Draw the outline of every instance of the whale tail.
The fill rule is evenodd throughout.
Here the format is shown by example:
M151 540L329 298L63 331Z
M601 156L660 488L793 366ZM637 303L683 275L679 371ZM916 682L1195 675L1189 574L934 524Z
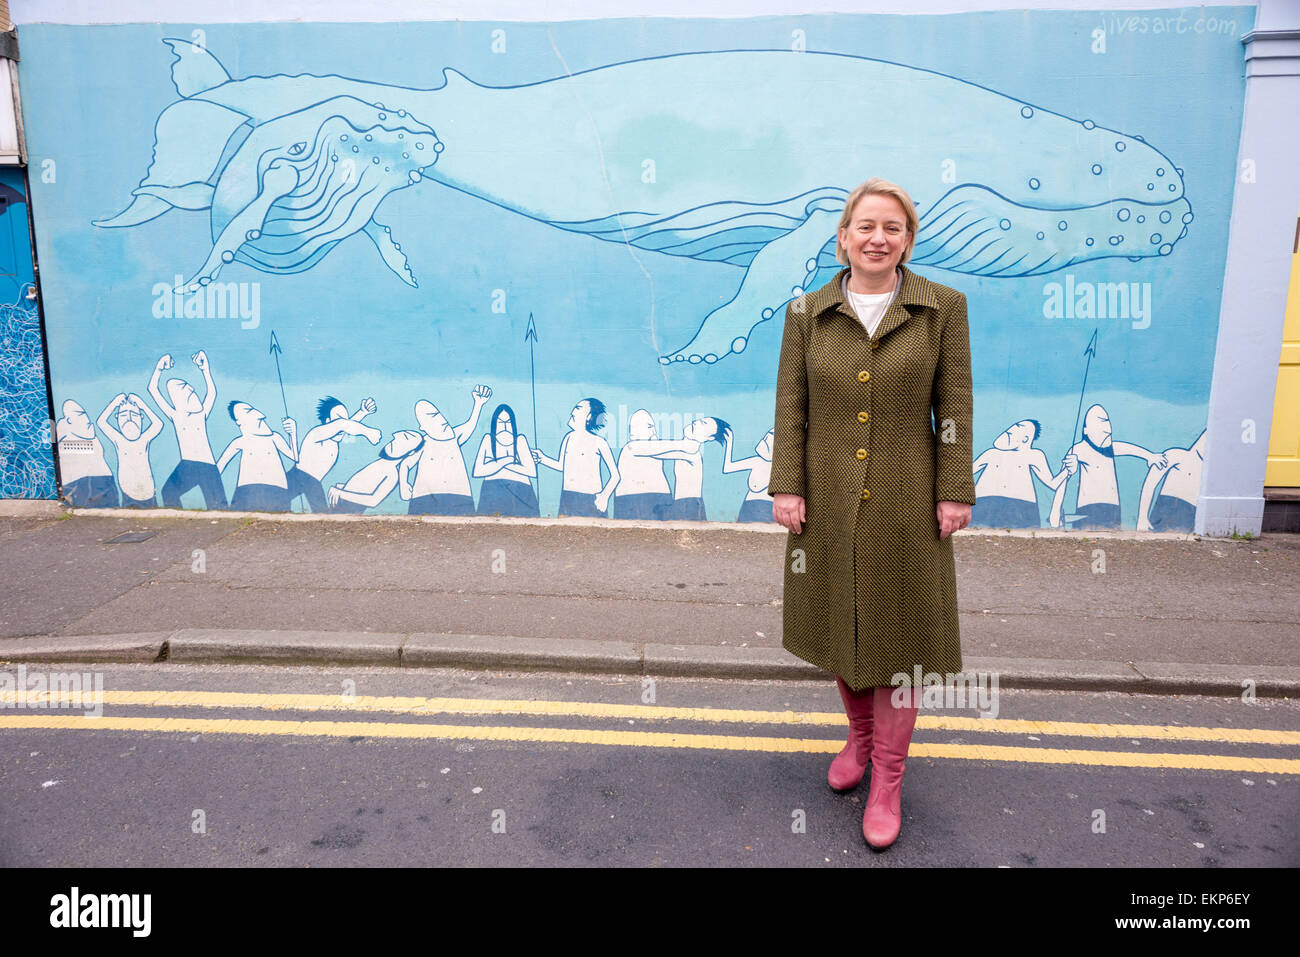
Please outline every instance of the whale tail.
M171 67L173 85L181 97L188 98L228 82L231 78L220 62L199 43L175 38L167 38L162 41L169 47L176 58Z

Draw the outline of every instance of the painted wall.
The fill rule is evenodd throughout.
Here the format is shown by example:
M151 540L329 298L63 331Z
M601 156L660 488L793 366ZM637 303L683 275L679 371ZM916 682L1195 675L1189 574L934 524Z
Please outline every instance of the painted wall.
M770 518L765 488L782 309L789 297L835 277L833 229L848 189L874 174L910 190L923 217L911 266L968 296L974 369L977 523L1191 529L1198 487L1244 86L1240 38L1254 23L1252 6L1149 11L1003 11L920 17L865 15L546 22L21 25L22 89L64 486L72 502L212 507L588 513L612 496L614 517Z
M57 493L40 322L35 294L26 191L22 169L16 167L0 167L0 498L55 498Z

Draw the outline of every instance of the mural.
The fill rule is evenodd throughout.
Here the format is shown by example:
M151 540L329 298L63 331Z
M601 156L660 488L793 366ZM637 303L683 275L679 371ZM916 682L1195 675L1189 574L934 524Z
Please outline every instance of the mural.
M976 392L975 525L1190 529L1199 485L1199 441L1181 446L1204 428L1242 85L1234 34L1154 40L1103 57L1076 39L1087 14L1049 12L915 18L848 16L717 21L594 21L565 24L237 25L191 30L132 24L112 52L94 43L100 27L32 26L23 79L32 147L77 170L97 162L95 186L42 179L41 200L59 240L41 251L59 295L47 294L59 429L65 496L79 504L435 514L770 521L771 412L783 305L836 276L834 231L849 189L874 174L909 188L922 216L910 267L968 295ZM74 54L128 73L143 95L118 104L112 87L74 89L55 67ZM1165 88L1186 98L1189 81L1207 104L1195 119L1161 108ZM65 129L55 107L74 98L101 105L81 128ZM965 40L973 18L1009 32L976 50ZM1043 69L1006 68L1009 50ZM1226 7L1244 32L1251 11Z
M54 498L57 494L50 430L43 347L35 291L23 170L0 166L0 343L4 344L0 352L0 498Z

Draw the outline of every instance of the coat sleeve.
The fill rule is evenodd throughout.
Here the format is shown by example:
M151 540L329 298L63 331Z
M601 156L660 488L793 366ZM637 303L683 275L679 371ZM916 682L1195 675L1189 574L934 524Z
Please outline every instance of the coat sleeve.
M965 294L956 293L956 298L947 309L932 392L932 405L936 430L935 453L935 502L948 501L975 505L976 499L972 470L973 395L967 309Z
M805 446L808 415L808 393L805 361L807 312L801 308L807 300L801 297L787 305L777 379L772 466L768 487L768 495L791 494L806 497L805 469Z

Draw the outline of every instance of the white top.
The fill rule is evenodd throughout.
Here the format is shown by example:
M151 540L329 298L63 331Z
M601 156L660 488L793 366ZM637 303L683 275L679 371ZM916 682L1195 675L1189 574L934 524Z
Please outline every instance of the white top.
M881 294L857 294L850 291L847 286L848 278L847 274L842 280L842 290L847 301L870 336L874 336L881 320L891 304L901 284L901 274L896 274L895 286L893 291Z

